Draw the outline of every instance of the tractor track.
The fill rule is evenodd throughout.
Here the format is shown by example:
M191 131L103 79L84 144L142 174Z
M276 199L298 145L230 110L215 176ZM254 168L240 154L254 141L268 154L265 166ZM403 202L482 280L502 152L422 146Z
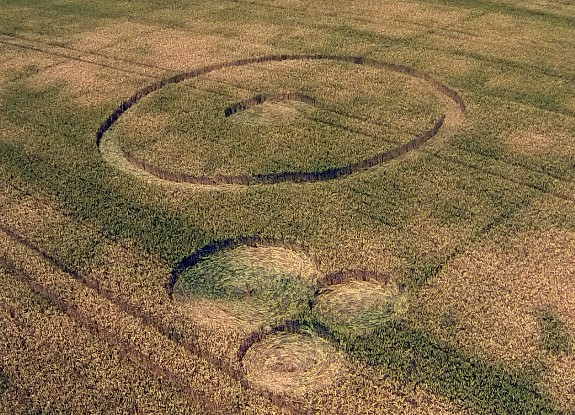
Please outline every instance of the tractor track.
M530 182L526 180L520 180L495 170L497 166L491 169L479 164L471 163L459 160L455 157L442 155L437 152L433 153L428 151L427 153L435 158L451 164L463 166L474 169L475 170L521 186L527 187L542 193L570 202L575 202L575 196L570 196L566 194L557 192L547 189L544 187ZM560 182L573 184L573 181L557 178L544 172L535 170L531 170L532 172L550 177ZM497 160L499 162L507 165L513 168L518 167L528 170L528 168L503 161ZM476 155L478 154L467 150L463 150Z
M111 56L107 54L92 50L87 50L79 48L75 48L61 43L45 41L41 41L37 39L32 39L28 37L11 33L0 32L0 36L4 36L7 37L32 43L35 43L46 46L83 54L88 54L94 56L112 60L142 67L145 67L165 72L175 71L175 69L171 68L162 67L130 59L121 58L116 56Z
M173 72L173 69L163 68L137 61L119 58L102 53L75 48L52 42L44 42L22 36L0 32L0 36L5 39L0 38L0 43L9 46L34 51L53 56L72 60L118 71L151 79L158 79L167 72ZM117 63L124 63L130 66L136 66L161 72L161 74L150 74L145 72L132 70L117 65ZM93 56L96 60L87 59L86 55ZM103 59L108 62L97 61Z
M36 278L18 265L3 252L0 256L0 267L4 268L7 272L26 284L31 290L45 299L60 311L68 316L75 324L86 329L92 334L119 351L121 355L131 360L148 372L170 384L174 391L182 394L191 402L198 404L208 413L226 413L225 409L217 405L205 392L189 386L174 372L164 365L160 364L117 335L116 330L108 328L107 325L90 317L88 313L76 304L61 297L56 291L45 284L38 282ZM17 243L32 249L32 245L2 225L0 231L15 239ZM33 249L52 265L62 270L66 268L58 266L58 262L45 253L42 254Z

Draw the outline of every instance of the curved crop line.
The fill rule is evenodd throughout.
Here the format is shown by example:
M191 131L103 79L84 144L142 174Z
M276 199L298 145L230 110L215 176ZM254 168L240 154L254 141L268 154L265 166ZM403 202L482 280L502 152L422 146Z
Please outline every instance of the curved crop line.
M305 320L296 319L286 321L280 325L267 329L263 327L250 333L242 342L236 353L237 372L241 377L240 383L246 388L257 389L247 378L247 372L243 365L244 358L250 348L254 345L270 337L279 333L296 334L302 332L302 327L309 326L313 327L313 331L320 337L337 346L339 345L339 341L332 335L327 328L320 324ZM260 389L259 392L261 396L265 397L275 403L283 395ZM291 399L290 403L292 402L298 404ZM303 413L301 410L296 413Z
M280 247L299 252L303 252L319 267L319 260L309 254L307 250L288 240L264 237L254 236L242 236L214 241L198 249L191 254L181 259L172 269L169 280L164 285L168 294L169 298L173 300L174 287L181 273L186 269L194 266L204 259L215 253L225 250L232 250L242 246L252 246ZM261 328L252 332L242 342L237 351L237 359L238 365L236 371L244 385L249 387L245 378L245 374L241 366L242 360L250 347L270 336L281 332L292 333L298 333L301 326L311 323L309 321L294 319L269 329ZM371 271L359 269L337 270L326 274L316 282L317 289L314 294L314 298L321 294L322 289L332 285L346 283L352 281L365 281L374 280L387 285L390 281L390 276L386 274L381 274ZM321 323L311 322L317 334L329 341L337 344L338 340ZM310 302L310 308L313 307L313 298Z
M243 111L257 105L263 104L266 101L278 101L293 100L312 105L316 105L316 100L312 97L300 93L288 92L289 93L267 94L261 94L246 100L235 103L224 110L225 117L228 117L240 111Z
M249 349L254 345L273 335L280 333L296 334L301 332L302 327L307 326L311 326L316 334L322 338L337 346L339 345L339 341L329 332L328 328L319 323L313 322L306 319L294 319L285 322L269 329L261 328L250 333L241 343L236 353L238 368L238 372L242 376L242 383L247 387L252 387L246 377L246 371L242 366L243 360ZM272 398L275 395L271 394Z
M299 333L302 325L302 322L298 320L291 320L267 330L263 328L252 332L248 337L246 337L238 349L237 354L238 361L241 363L245 355L250 347L255 344L263 340L269 336L275 334L283 332L292 334Z
M0 267L26 283L29 288L49 301L76 322L127 356L147 371L163 379L172 386L173 391L183 391L187 399L204 407L207 413L227 413L226 408L222 408L219 403L208 397L205 392L192 388L175 372L126 343L113 332L107 329L93 319L81 314L74 304L62 300L50 287L40 284L26 271L21 269L4 255L0 255ZM249 387L243 371L224 359L205 350L192 340L182 340L176 327L169 324L140 305L135 305L113 294L111 290L100 286L99 281L81 274L62 263L62 262L4 224L0 223L0 232L3 232L17 244L23 245L55 267L86 287L94 291L97 295L115 305L125 313L139 320L141 326L155 329L158 333L185 350L189 354L201 358L238 382L245 388ZM295 250L301 249L298 245L270 238L251 236L225 240L208 246L218 245L221 249L237 247L241 244L252 246L267 244L266 246L281 246ZM259 395L291 413L302 413L300 404L284 397L259 391ZM213 247L202 252L216 251ZM181 263L187 263L186 257Z
M389 284L391 277L389 274L383 274L372 271L361 269L350 269L348 270L339 270L328 273L322 278L318 282L317 284L320 289L328 287L332 285L343 284L353 281L376 281L382 284Z
M296 334L301 332L302 327L312 327L315 334L331 343L337 347L340 342L323 324L304 319L294 319L285 322L269 329L261 328L250 333L241 343L236 353L238 372L243 376L242 381L247 387L251 387L246 377L246 370L242 366L243 360L249 349L254 345L273 335L280 333Z
M435 135L444 122L445 114L442 114L433 127L422 135L415 138L406 143L391 150L380 153L374 156L346 166L330 168L325 170L308 172L297 171L263 174L230 176L232 175L204 176L197 176L181 173L177 173L160 168L140 160L128 152L122 149L124 157L137 167L161 179L175 182L205 185L237 184L239 185L272 184L287 182L299 183L304 182L313 182L333 179L359 172L395 159L420 146Z
M144 162L122 149L125 159L137 167L161 179L172 181L207 185L230 184L250 185L255 184L271 184L289 181L294 182L311 182L332 179L358 172L394 159L421 145L435 135L442 125L446 114L442 114L433 127L423 134L408 142L387 152L380 153L370 158L345 166L332 168L321 171L305 172L287 172L267 174L210 177L206 176L194 176L165 170ZM272 55L215 64L187 72L181 73L170 78L159 81L139 90L132 96L121 104L100 126L96 133L96 145L99 150L101 140L105 132L118 120L120 116L145 96L168 85L173 84L221 69L238 66L275 61L279 62L293 60L329 60L362 64L385 69L405 74L422 79L429 83L437 90L454 101L462 112L466 113L466 107L464 101L458 93L433 78L427 73L401 65L353 56L323 55ZM234 104L225 110L224 115L228 116L248 105L256 105L266 99L264 94L246 101ZM315 99L296 93L293 98L310 103L315 103ZM268 97L280 96L282 94L273 94Z

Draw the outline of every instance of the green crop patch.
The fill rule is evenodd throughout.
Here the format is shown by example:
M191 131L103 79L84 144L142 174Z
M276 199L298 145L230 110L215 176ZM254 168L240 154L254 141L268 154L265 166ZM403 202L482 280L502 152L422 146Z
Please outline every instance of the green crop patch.
M246 318L255 319L269 325L276 325L308 311L313 293L313 280L306 280L306 276L313 278L315 274L313 264L306 258L284 248L239 246L232 249L227 248L213 252L209 257L200 256L194 265L186 265L177 275L177 280L171 282L174 295L183 302L188 298L202 298L229 303L238 313Z

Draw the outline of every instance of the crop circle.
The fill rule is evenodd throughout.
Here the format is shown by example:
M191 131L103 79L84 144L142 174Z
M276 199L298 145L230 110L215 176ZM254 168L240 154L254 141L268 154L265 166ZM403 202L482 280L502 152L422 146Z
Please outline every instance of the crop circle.
M240 240L229 240L214 244L210 249L204 250L205 255L193 254L181 261L181 266L174 268L171 281L167 285L171 296L179 301L185 301L190 298L202 298L211 300L223 306L238 317L247 320L264 324L276 325L308 310L313 293L313 284L317 271L313 262L302 252L283 246L278 243L266 243L256 239L245 239Z
M165 286L170 297L182 304L199 297L212 302L227 314L261 327L244 339L236 352L243 380L249 386L275 394L298 394L327 387L336 381L347 365L345 357L334 341L332 330L359 335L369 332L384 320L400 316L404 312L405 296L402 288L391 283L389 275L363 270L334 271L327 273L320 272L321 264L302 247L289 241L255 236L241 236L210 243L182 259L175 265Z
M402 313L406 300L405 295L396 284L390 283L385 284L375 281L350 281L343 284L331 285L319 291L315 297L313 303L314 314L322 320L343 327L347 330L362 334L368 332L387 320L395 318Z
M359 152L357 157L346 160L340 157L328 162L324 160L305 165L279 164L275 167L276 160L269 166L251 171L241 170L216 170L210 172L209 163L199 162L199 168L190 172L173 169L173 158L169 153L164 164L150 162L133 150L126 147L116 141L114 153L126 162L150 174L165 180L198 184L216 185L221 184L267 184L287 181L301 182L331 179L351 174L394 159L421 145L435 135L443 123L446 115L440 114L427 130L420 128L417 136L406 142L392 142L376 151L374 147L369 155ZM322 62L336 62L352 67L359 65L375 70L387 70L410 78L422 80L453 101L461 111L465 112L465 104L457 93L425 73L400 65L355 57L341 56L306 55L283 55L248 59L208 66L194 71L183 73L151 85L139 91L117 108L100 127L96 135L96 143L102 152L103 142L110 138L105 136L112 125L130 108L154 91L163 90L162 94L168 95L173 92L174 85L188 79L203 80L202 75L230 70L240 67L245 68L260 64L267 64L289 62ZM251 97L256 100L262 97L289 94L306 97L305 104L320 102L322 98L292 89L292 92L281 92L273 91ZM346 137L363 135L343 122L329 128L334 128ZM227 105L222 102L218 111L220 118L234 118L233 104L228 101ZM370 122L369 115L359 122ZM334 108L328 108L333 113L338 113ZM189 131L199 131L195 126ZM315 128L320 132L324 133L322 128ZM328 153L318 149L319 154ZM377 140L378 134L371 136ZM370 96L371 102L377 101ZM226 145L234 142L230 139ZM360 149L364 146L360 145L355 148ZM249 151L252 155L258 151ZM285 152L280 152L283 158Z
M305 334L275 333L250 346L242 360L242 367L245 372L245 377L250 386L277 394L298 394L325 388L333 384L346 367L346 361L330 342L315 335Z

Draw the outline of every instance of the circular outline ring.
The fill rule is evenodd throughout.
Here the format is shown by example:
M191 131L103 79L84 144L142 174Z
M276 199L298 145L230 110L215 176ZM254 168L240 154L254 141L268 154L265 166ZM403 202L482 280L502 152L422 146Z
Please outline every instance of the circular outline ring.
M170 181L206 185L237 184L241 185L270 184L285 182L312 182L333 179L351 174L387 162L404 154L420 146L434 136L442 125L446 114L442 114L433 127L421 135L393 149L355 163L320 171L304 172L286 172L265 174L230 176L226 175L214 176L194 176L165 170L141 161L126 151L122 149L123 157L137 167L161 179ZM127 100L122 103L100 126L96 134L96 146L100 151L100 143L104 134L120 116L140 100L151 93L160 89L167 85L176 83L218 70L226 68L273 61L278 62L293 60L329 60L362 64L385 69L405 74L422 79L431 84L435 89L455 102L463 113L467 112L464 101L458 93L433 78L427 73L401 65L359 57L330 55L270 55L261 57L244 59L211 65L198 69L181 73L172 77L159 81L139 90Z

